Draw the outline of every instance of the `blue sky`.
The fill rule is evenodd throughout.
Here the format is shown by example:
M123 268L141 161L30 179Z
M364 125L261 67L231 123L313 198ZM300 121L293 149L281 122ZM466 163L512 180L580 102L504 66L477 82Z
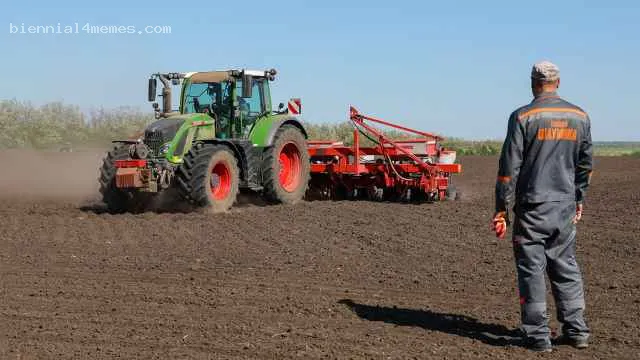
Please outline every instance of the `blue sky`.
M189 71L234 68L278 68L279 74L272 91L275 103L294 97L302 97L304 120L315 122L346 121L349 104L364 112L415 128L468 139L501 139L505 134L507 117L513 109L530 101L529 72L533 62L546 58L560 65L562 80L560 94L590 112L594 140L640 140L640 117L636 107L640 98L640 5L633 1L404 1L220 1L198 2L128 1L113 0L108 2L68 1L8 1L2 6L0 41L4 50L0 65L4 72L0 88L0 99L29 100L36 104L60 100L83 107L128 105L151 111L146 99L146 80L152 71ZM81 27L86 24L135 26L139 31L148 25L171 26L171 34L84 34ZM80 34L10 34L11 26L73 26L78 22Z

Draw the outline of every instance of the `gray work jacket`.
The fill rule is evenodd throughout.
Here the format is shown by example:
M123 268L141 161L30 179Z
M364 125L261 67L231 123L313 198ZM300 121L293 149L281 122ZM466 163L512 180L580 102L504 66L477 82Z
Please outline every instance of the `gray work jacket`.
M560 98L556 93L542 93L530 103L515 110L509 117L507 134L502 147L495 190L496 204L496 212L507 211L517 203L537 203L553 201L571 201L582 202L590 182L592 171L592 155L591 122L587 113L579 107Z

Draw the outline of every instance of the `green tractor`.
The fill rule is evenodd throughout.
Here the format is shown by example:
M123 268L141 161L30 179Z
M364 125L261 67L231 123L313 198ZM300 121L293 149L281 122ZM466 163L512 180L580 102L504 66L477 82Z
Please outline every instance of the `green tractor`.
M310 176L310 164L307 146L307 132L298 118L300 103L299 99L291 99L287 107L282 102L275 112L272 108L269 83L275 79L276 71L272 69L268 71L238 70L180 73L157 73L151 75L148 85L148 100L153 103L156 121L147 126L138 139L112 141L117 145L106 155L100 170L100 191L109 211L115 213L144 211L147 205L158 194L169 189L175 190L181 199L198 208L205 208L217 212L226 211L234 205L240 190L257 193L270 203L294 204L302 200L306 192ZM180 86L179 106L176 112L171 109L171 86ZM158 80L162 83L161 95L163 106L161 111L156 101Z

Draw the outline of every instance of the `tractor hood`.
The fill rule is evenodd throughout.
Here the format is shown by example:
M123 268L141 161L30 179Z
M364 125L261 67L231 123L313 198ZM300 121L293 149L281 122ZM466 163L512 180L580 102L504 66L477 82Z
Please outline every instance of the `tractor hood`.
M179 129L190 116L186 115L180 115L176 116L172 116L169 118L157 120L146 127L144 134L143 142L150 148L151 152L154 156L158 156L163 145L169 142L171 142L176 135Z
M145 128L145 134L148 132L164 132L166 131L175 133L189 117L190 116L182 115L180 116L171 116L173 117L158 120L151 123Z

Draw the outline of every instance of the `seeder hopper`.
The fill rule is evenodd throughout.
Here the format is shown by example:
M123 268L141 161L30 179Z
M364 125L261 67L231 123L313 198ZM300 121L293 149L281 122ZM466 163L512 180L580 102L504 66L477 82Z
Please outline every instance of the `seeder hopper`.
M350 107L350 119L354 127L353 143L350 147L335 141L308 141L311 177L308 193L308 199L333 200L364 198L379 201L438 201L457 198L457 193L451 182L451 175L462 171L462 165L455 163L456 152L445 149L441 144L443 138L437 135L411 129L359 113L357 109ZM370 125L367 121L390 127L400 131L411 133L415 138L399 140L392 140L381 131ZM367 138L374 146L360 147L361 136Z

